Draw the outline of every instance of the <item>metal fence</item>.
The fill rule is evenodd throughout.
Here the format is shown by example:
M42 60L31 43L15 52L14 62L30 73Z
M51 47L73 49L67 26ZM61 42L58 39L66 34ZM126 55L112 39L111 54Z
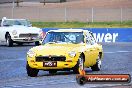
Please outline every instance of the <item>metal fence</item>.
M1 5L3 3L12 3L13 1L16 2L41 2L52 3L56 2L55 3L61 2L72 1L70 0L0 0Z
M132 8L72 8L68 7L60 8L49 8L33 6L34 7L28 6L17 7L5 6L0 6L0 18L4 17L11 18L24 18L28 19L32 21L36 21L53 22L67 22L72 21L89 22L94 22L111 21L123 21L132 20Z

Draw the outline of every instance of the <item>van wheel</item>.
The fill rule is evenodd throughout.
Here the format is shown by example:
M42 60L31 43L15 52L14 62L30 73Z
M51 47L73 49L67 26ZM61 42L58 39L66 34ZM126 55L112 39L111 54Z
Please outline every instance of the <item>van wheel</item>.
M101 59L98 55L98 58L95 65L91 66L92 71L100 71L101 67Z
M84 70L84 59L82 55L81 55L78 60L77 64L73 67L73 71L75 74L79 74L79 69Z
M6 46L11 47L13 46L13 42L10 35L8 34L6 38Z
M28 76L32 77L36 77L39 71L38 69L32 68L27 64L26 67L27 72Z

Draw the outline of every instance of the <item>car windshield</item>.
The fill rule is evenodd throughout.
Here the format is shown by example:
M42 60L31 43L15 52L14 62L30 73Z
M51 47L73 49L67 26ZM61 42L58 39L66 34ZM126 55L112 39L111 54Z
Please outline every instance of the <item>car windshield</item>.
M84 43L84 41L83 32L51 32L47 33L47 34L44 40L43 39L43 44L50 43L48 44L57 43L74 43L72 44Z
M30 22L27 20L7 20L9 19L5 20L4 19L3 26L7 26L20 25L27 26L31 26Z

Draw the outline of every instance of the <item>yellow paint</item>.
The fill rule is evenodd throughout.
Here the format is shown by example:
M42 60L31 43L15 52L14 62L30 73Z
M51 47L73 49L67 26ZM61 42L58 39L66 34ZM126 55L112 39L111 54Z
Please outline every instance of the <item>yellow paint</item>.
M32 58L27 55L27 61L30 67L33 68L46 70L51 69L59 69L68 68L72 68L76 65L79 58L80 54L84 53L85 57L85 61L84 63L85 67L89 67L94 65L95 63L96 65L96 59L98 58L99 52L103 52L102 47L102 45L95 43L97 44L89 45L85 43L75 44L70 43L68 44L64 43L66 44L47 44L31 48L30 50L34 52L35 52L35 56L33 57ZM53 56L64 56L66 57L66 61L57 61L57 67L43 67L43 62L36 62L35 57L38 56L50 56L48 55ZM81 31L81 32L83 31L84 36L85 36L87 31L80 30L73 30L75 31L71 30L70 31L68 30L55 30L53 31L62 32L60 31L64 32L68 32L73 31L71 32L77 31L77 32ZM70 52L72 51L76 52L76 56L75 57L71 57L69 56L69 52ZM84 38L85 42L87 41Z

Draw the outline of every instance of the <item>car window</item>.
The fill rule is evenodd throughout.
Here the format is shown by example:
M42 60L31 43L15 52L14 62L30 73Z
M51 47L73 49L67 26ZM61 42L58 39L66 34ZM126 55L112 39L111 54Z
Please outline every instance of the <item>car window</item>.
M91 43L90 38L88 32L86 35L86 42L89 46L90 43L91 46Z
M9 22L6 20L3 21L3 26L11 26Z
M92 33L90 31L89 33L92 44L95 44L96 42L96 41Z
M82 32L51 32L47 33L47 34L43 42L44 44L47 43L72 43L76 44L80 43L84 43L84 39L83 34Z
M30 26L31 25L29 21L27 20L21 20L17 19L19 20L12 19L14 20L7 20L9 19L5 20L4 19L3 26L10 26L17 25Z
M94 38L92 34L93 33L88 32L86 35L86 43L92 45L96 43Z

